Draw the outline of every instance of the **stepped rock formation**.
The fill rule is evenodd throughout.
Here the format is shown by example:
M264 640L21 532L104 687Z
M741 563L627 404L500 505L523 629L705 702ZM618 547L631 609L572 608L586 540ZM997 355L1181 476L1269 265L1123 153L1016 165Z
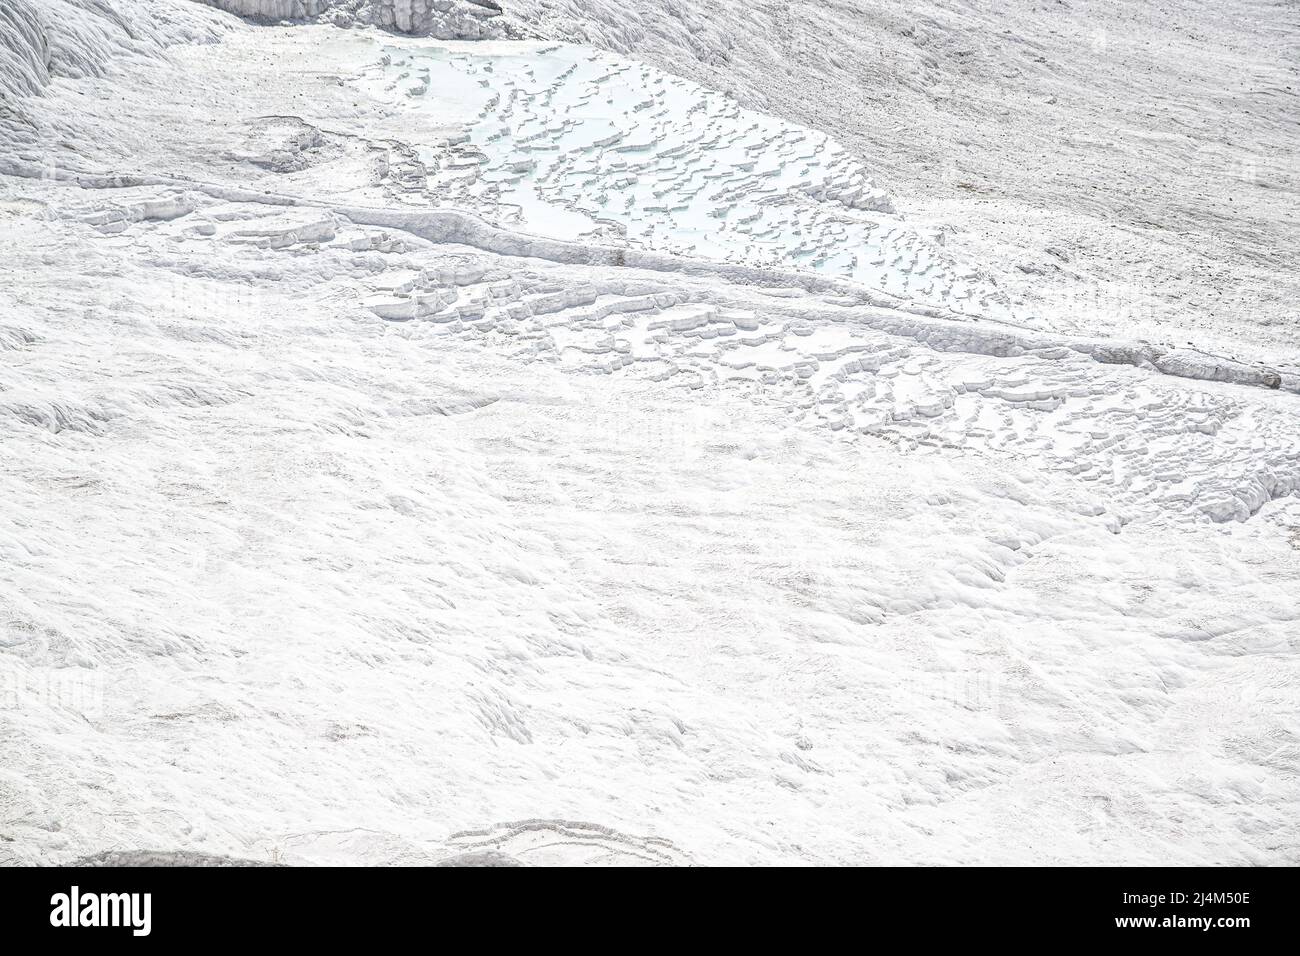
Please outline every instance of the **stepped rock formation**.
M477 39L498 35L501 31L491 23L501 12L501 7L492 0L201 0L211 5L242 16L271 21L323 18L340 25L367 24L408 34L449 39Z

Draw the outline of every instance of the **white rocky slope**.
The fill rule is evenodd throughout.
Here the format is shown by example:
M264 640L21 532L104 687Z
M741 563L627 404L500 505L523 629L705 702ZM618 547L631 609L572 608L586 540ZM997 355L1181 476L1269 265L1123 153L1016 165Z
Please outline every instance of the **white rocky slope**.
M1006 294L1006 277L912 219L831 135L757 115L632 59L552 42L453 43L322 26L258 27L181 0L156 4L6 1L0 125L0 617L0 855L12 862L62 862L103 853L161 851L295 862L1296 862L1300 438L1291 368L1117 336Z

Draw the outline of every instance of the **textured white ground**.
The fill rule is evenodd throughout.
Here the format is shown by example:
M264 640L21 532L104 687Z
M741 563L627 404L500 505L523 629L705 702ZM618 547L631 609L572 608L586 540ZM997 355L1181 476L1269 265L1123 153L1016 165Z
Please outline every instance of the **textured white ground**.
M910 166L896 173L835 122L835 93L808 94L807 124L786 121L741 107L698 70L630 58L599 26L515 6L517 40L445 41L321 25L255 26L187 1L0 0L0 769L0 862L47 863L136 850L303 863L1300 863L1300 352L1272 313L1200 314L1176 280L1151 292L1195 342L1114 316L1103 294L1076 311L1058 309L1061 276L1008 269L1003 240L955 241ZM1051 229L1077 214L1029 168L1019 176ZM1295 194L1282 190L1249 221L1280 243ZM1072 250L1070 267L1124 279L1128 265ZM676 36L664 30L643 42L652 61ZM668 5L707 21L720 5ZM1258 267L1284 287L1296 278L1275 263Z

